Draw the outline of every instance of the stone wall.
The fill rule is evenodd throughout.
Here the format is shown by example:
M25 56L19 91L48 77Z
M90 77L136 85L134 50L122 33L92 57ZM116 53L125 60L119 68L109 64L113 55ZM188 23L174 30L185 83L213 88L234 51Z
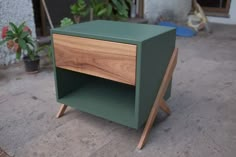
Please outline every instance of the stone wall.
M150 23L155 23L160 16L161 16L166 19L174 21L183 22L187 20L187 16L191 9L192 1L193 0L145 0L144 13L146 18L148 19Z
M30 0L0 0L0 29L1 30L3 26L8 25L9 22L13 22L17 24L21 24L24 20L26 23L31 29L34 37L36 36L35 33L35 27L33 11L32 5L32 1ZM7 46L0 46L0 65L7 64L5 65L16 62L15 58L15 54L10 52L9 51L6 47ZM1 31L0 31L0 35L1 35Z

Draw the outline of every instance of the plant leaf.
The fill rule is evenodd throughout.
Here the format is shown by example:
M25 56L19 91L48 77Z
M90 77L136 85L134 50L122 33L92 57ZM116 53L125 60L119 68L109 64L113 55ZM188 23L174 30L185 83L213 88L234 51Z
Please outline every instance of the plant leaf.
M18 41L19 45L22 49L26 49L26 45L27 47L26 43L23 39L19 39Z
M108 4L107 11L107 16L110 16L112 12L112 5L110 4Z
M21 56L21 52L16 52L16 59L19 60Z
M25 26L25 22L24 22L21 24L20 25L18 28L18 32L23 32L23 30Z
M22 32L20 36L21 39L22 37L22 39L31 34L28 33L30 32Z
M113 4L117 5L117 2L119 1L115 0L112 0Z
M121 0L122 5L125 10L129 9L128 8L127 4L125 0Z
M100 16L104 15L106 13L107 9L108 8L104 8L98 12L97 15Z
M14 36L14 33L11 31L7 31L7 36Z
M114 7L114 9L119 10L123 9L122 6L122 4L117 0L112 0L112 1L116 7Z
M16 25L14 23L10 22L9 24L13 32L18 33L18 29Z

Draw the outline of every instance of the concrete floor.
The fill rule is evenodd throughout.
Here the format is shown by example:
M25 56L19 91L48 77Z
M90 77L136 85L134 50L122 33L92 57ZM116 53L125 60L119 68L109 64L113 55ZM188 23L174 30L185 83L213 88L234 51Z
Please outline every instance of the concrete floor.
M178 64L174 75L172 97L167 101L172 111L171 116L166 117L164 113L160 112L144 149L140 151L135 149L137 144L142 130L137 131L75 110L70 108L62 118L56 120L55 116L59 108L59 106L55 99L53 72L51 68L43 68L40 73L33 75L25 74L22 66L13 66L9 68L0 70L0 147L10 155L17 157L158 157L203 157L207 156L218 157L235 157L236 151L236 60L236 26L213 25L214 34L210 35L201 32L197 37L191 38L177 38L177 45L180 49L179 53Z

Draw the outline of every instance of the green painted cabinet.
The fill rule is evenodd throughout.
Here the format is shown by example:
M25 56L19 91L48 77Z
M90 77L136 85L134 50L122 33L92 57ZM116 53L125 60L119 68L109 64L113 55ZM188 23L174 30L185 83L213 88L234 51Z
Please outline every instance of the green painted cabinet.
M54 48L54 67L57 101L77 109L112 121L129 127L137 129L145 123L147 119L152 106L158 91L168 63L175 47L175 29L164 27L151 25L122 22L116 22L99 20L97 21L87 22L66 27L53 29L52 32L52 44ZM171 83L166 94L165 99L170 98Z

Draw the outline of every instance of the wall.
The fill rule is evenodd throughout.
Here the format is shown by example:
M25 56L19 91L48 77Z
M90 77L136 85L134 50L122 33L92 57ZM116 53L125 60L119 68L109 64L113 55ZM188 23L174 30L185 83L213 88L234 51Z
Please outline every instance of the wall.
M45 1L48 8L48 10L50 14L52 21L55 26L59 26L60 24L60 20L64 18L65 17L73 18L71 17L73 17L70 12L70 5L71 5L77 1L75 0L57 0L57 2L55 5L55 0L50 0L52 1L46 0L48 1Z
M33 35L35 38L35 28L33 11L32 6L32 1L30 0L0 0L0 29L1 30L3 26L8 25L9 22L13 22L17 24L19 24L23 22L24 21L26 21L27 25L32 29ZM15 54L12 52L11 54L9 51L6 47L7 46L1 46L0 49L0 65L5 64L7 65L8 64L16 62L15 58ZM0 35L1 35L1 31L0 31Z
M231 4L229 14L229 18L225 18L213 17L208 17L208 20L211 22L217 23L230 24L236 24L236 0L231 0Z
M187 20L187 16L189 12L191 9L192 1L190 0L145 0L144 3L144 12L145 18L149 20L150 23L156 22L159 17L161 16L168 19L180 22L186 21Z

